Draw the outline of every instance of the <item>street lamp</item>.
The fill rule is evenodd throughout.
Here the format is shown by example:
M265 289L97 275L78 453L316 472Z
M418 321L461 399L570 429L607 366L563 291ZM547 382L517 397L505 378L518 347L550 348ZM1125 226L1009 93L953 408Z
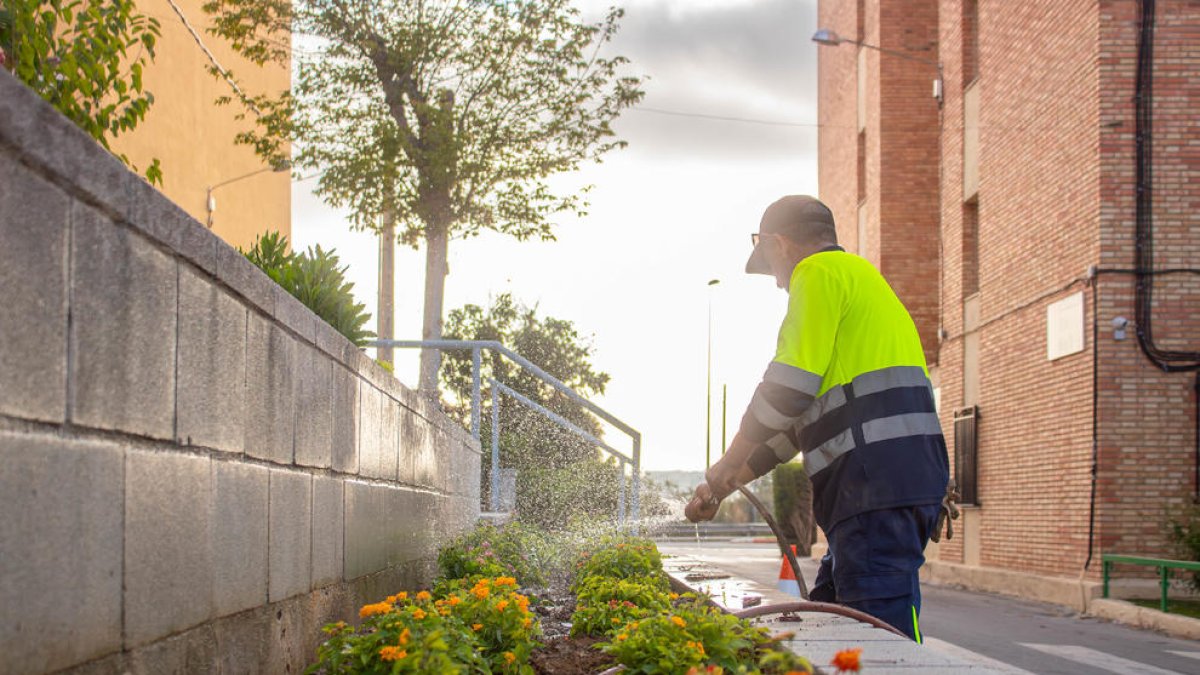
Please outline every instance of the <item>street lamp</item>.
M712 279L706 284L709 288L708 301L708 337L707 360L706 397L706 469L711 466L711 387L712 361L712 288L720 283L720 279Z
M281 172L288 171L291 167L291 161L283 160L270 166L259 169L243 175L220 182L207 188L206 208L207 212L206 223L208 229L212 229L213 225L213 215L216 209L216 203L214 193L216 189L247 178L266 172Z
M933 83L933 97L941 104L943 97L943 69L940 61L915 56L903 51L885 48L840 36L833 30L823 28L816 31L812 37L812 41L824 46L836 46L846 43L892 55L906 59L935 66L938 73Z

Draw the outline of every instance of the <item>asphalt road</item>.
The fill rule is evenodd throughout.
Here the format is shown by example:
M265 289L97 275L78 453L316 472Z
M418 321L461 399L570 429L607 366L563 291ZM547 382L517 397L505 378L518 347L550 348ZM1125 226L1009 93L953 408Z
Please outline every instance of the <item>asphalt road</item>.
M1140 675L1200 674L1200 642L1182 640L1097 619L1082 617L1063 607L938 586L924 585L921 625L928 647L950 653L960 658L1017 675L1094 675L1108 673ZM781 561L776 545L722 541L698 542L659 542L663 553L694 556L730 573L753 581L766 588L775 588ZM816 572L816 561L801 561L809 584Z

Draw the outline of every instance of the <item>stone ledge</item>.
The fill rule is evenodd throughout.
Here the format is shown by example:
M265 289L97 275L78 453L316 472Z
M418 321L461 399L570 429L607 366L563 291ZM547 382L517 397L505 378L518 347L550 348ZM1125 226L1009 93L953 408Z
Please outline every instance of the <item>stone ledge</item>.
M995 568L971 566L929 559L920 570L921 583L962 587L971 590L983 591L1065 606L1080 612L1084 611L1089 603L1100 594L1100 583L1071 578L1042 576L1025 572ZM814 557L819 557L814 546Z

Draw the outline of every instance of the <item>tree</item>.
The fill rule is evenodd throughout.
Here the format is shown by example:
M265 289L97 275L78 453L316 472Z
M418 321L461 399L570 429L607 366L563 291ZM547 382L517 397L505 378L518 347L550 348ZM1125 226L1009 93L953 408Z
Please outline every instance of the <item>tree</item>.
M583 340L572 322L552 317L539 318L536 308L526 307L506 292L493 300L487 309L471 304L449 312L446 335L449 339L498 341L534 363L584 397L602 394L610 378L608 374L596 371L591 363L592 347ZM500 398L501 457L504 466L560 468L597 455L596 447L510 397ZM486 351L482 362L485 402L491 400L487 382L493 378L598 437L602 434L600 425L592 415L564 394L496 352ZM468 419L473 382L472 359L469 353L453 352L447 354L441 375L446 391L455 397L445 405L464 422ZM491 415L484 414L484 438L490 438Z
M642 97L639 78L618 74L626 59L600 57L600 50L614 35L623 12L614 8L599 23L586 22L568 0L295 0L212 0L205 7L215 18L215 32L230 39L236 50L261 63L285 54L279 37L293 30L305 46L296 50L297 72L294 92L265 107L294 114L291 125L279 125L280 114L267 114L258 131L242 138L263 153L280 149L279 135L289 133L298 143L298 164L324 169L316 191L332 205L351 208L354 226L377 230L380 216L397 224L399 242L412 246L427 245L422 339L442 338L444 289L449 240L491 230L516 237L553 239L553 218L586 210L583 193L557 194L546 182L550 176L571 171L623 144L613 134L611 121ZM427 392L436 392L440 355L432 349L422 353L420 387Z
M158 20L135 12L135 0L6 0L0 10L0 66L8 70L103 146L111 150L109 139L134 128L143 120L154 99L143 85L143 68L146 63L153 60L160 27ZM148 181L162 185L160 162L155 158L144 173ZM125 155L117 155L126 164L130 163Z

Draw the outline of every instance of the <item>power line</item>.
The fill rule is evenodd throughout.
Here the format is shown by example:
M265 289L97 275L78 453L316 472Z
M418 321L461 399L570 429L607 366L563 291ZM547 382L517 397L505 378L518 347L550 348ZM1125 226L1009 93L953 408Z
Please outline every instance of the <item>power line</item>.
M232 88L242 102L253 112L257 115L262 114L250 100L225 68L220 65L215 56L204 43L196 30L189 21L181 9L174 0L166 0L191 35L193 39L215 68Z
M648 108L644 105L629 109L642 113L652 113L660 115L668 115L679 118L694 118L721 121L733 121L744 124L758 124L770 126L789 126L804 127L809 130L813 127L819 127L822 125L815 123L799 123L799 121L763 120L751 118L741 118L725 117L725 115L710 115L702 113L686 113L681 110L665 110L661 108Z

